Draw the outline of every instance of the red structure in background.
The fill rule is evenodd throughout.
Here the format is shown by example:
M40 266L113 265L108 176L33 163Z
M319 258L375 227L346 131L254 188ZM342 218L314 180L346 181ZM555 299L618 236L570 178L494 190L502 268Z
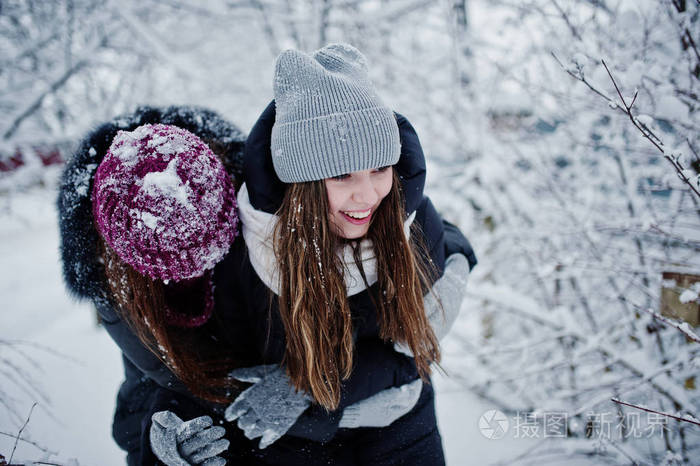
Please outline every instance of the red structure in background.
M59 148L55 146L32 146L23 148L17 147L11 156L0 153L0 172L11 172L25 165L28 157L35 157L39 159L43 166L62 164L65 160ZM26 150L31 150L31 154L27 154Z

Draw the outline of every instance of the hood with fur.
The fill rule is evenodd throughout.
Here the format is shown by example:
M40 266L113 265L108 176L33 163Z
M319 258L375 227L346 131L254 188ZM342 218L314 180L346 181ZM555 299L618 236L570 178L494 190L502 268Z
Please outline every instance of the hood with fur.
M60 239L60 255L62 260L64 280L69 291L75 298L90 299L98 306L109 305L107 289L103 267L100 263L97 249L99 236L95 227L92 213L91 196L94 174L119 130L131 131L142 125L159 123L177 126L191 132L206 142L215 153L222 154L227 171L233 175L237 185L241 177L244 144L246 136L240 129L212 111L202 108L186 106L173 106L168 108L140 107L135 112L114 119L101 125L89 133L80 143L77 149L65 165L60 182L57 204Z

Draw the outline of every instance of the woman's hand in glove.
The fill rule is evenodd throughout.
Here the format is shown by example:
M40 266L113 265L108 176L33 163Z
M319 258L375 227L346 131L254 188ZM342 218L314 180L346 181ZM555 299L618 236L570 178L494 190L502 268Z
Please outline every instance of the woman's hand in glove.
M214 466L223 466L227 461L217 455L228 449L229 441L221 438L226 434L225 427L217 426L212 426L213 422L209 416L203 416L184 422L176 415L170 411L161 411L153 414L150 435L151 449L158 459L168 466L186 466L191 465Z
M310 405L311 398L304 391L297 391L291 384L283 368L276 365L268 365L237 369L229 375L240 381L253 383L253 385L241 393L231 405L225 410L225 417L228 422L238 419L238 425L250 440L261 436L260 448L265 448L284 435Z
M339 427L344 428L371 427L384 427L389 425L399 418L406 414L416 405L423 386L421 378L400 387L386 389L368 398L347 407L343 412Z

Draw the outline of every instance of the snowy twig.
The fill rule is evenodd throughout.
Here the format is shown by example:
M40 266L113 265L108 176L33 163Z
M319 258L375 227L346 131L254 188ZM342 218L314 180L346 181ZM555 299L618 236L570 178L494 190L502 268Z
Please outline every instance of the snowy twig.
M700 52L693 38L693 35L690 31L687 26L682 28L683 30L681 34L681 42L683 45L684 50L692 49L694 53L696 59L699 63L697 64L693 73L692 73L695 77L700 79L700 75L698 73L698 69L700 66ZM679 14L685 13L686 9L685 2L678 1L672 0L672 3L676 9Z
M700 426L700 422L696 420L683 417L676 416L672 414L658 411L647 408L626 402L620 400L612 397L611 401L623 405L648 412L662 415L681 421L688 422Z
M605 442L614 448L629 460L631 465L640 466L649 463L646 463L631 452L628 451L616 442L602 436L598 439Z
M263 30L267 38L268 45L273 56L275 56L280 53L281 48L275 33L275 28L270 20L268 12L265 5L258 0L251 0L250 3L253 7L259 11L263 22Z
M0 338L0 345L5 345L10 349L18 353L27 359L31 358L20 350L18 350L17 346L23 346L37 349L70 362L85 366L84 362L68 354L46 345L28 340L16 339L4 339ZM37 367L36 363L32 364Z
M66 466L64 465L59 463L55 463L40 461L32 461L31 464L34 465L40 465L59 466ZM12 465L7 465L10 466L14 466Z
M675 360L655 368L647 373L643 373L633 366L625 364L627 368L631 370L637 378L630 380L623 384L620 384L617 388L619 394L640 388L641 384L648 383L659 393L675 404L681 407L693 406L692 401L685 399L680 399L682 395L686 399L685 395L671 392L662 386L666 382L654 382L653 379L674 369L677 365L687 363L686 356L682 355ZM600 396L589 400L580 406L571 413L574 416L582 414L593 407L609 398L609 394L603 394ZM620 362L624 364L624 360L620 359Z
M31 417L33 411L37 404L38 403L34 402L30 409L29 413L25 422L19 430L15 438L15 442L9 459L8 461L11 465L16 448L20 438L23 431L27 425Z
M628 116L634 125L636 127L641 131L645 138L649 140L659 151L664 152L661 139L657 136L644 124L640 122L632 115L631 111L639 92L636 89L631 103L627 104L618 85L604 60L600 60L606 70L624 107L624 111ZM611 105L619 106L614 100L610 99Z
M520 453L516 456L505 461L496 462L491 464L491 466L496 466L508 464L509 465L513 464L520 460L528 457L532 455L534 451L538 449L543 445L551 439L544 438L527 449L524 452Z
M669 153L664 149L662 140L651 131L648 127L632 114L632 108L635 102L638 93L636 90L631 104L627 104L612 74L604 60L601 61L611 80L624 107L624 111L628 116L633 125L641 132L643 136L655 146L673 166L681 180L688 185L695 194L700 198L700 191L693 184L686 174L679 157ZM611 105L618 105L613 100L609 100Z
M700 337L691 330L687 323L680 324L675 322L659 314L652 310L647 308L643 308L642 310L653 316L656 319L670 326L675 328L681 332L689 339L696 342L696 343L700 343Z
M577 80L581 82L587 86L590 90L602 97L609 102L613 100L605 94L590 83L585 77L580 70L576 73L564 65L554 52L551 52L551 54L565 72Z
M670 391L664 387L662 383L652 380L657 376L669 370L676 365L686 362L683 355L674 361L650 371L633 359L618 351L612 346L607 344L594 335L592 336L582 332L579 328L568 325L563 325L556 322L537 310L537 305L533 303L528 307L526 299L521 299L517 306L512 302L498 299L499 293L489 293L489 288L483 285L479 288L474 286L467 295L500 304L503 311L514 313L537 323L542 327L559 332L565 332L578 340L584 349L577 352L581 355L583 350L587 352L594 350L610 358L609 364L618 363L632 372L637 379L627 388L638 387L640 383L647 383L659 393L680 406L691 406L692 404L679 393ZM608 397L604 396L598 401L584 405L574 413L578 414L584 412L588 405L602 401Z
M592 91L606 100L611 108L618 110L626 114L632 123L653 146L665 156L663 157L671 163L680 179L700 198L700 191L686 174L686 170L681 163L679 157L669 153L664 148L663 141L650 129L636 117L632 113L632 109L638 94L636 90L631 103L627 104L620 90L616 81L604 60L601 61L607 72L613 84L622 103L622 107L613 99L609 97L590 83L585 77L581 69L573 70L563 64L553 51L551 54L565 72L588 87Z

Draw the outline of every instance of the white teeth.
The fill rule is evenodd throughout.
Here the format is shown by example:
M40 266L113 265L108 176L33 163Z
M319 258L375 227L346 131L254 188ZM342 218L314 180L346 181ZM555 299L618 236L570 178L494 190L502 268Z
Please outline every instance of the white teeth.
M369 216L371 212L371 209L368 209L368 210L360 212L343 212L347 215L353 218L358 219L363 219Z

